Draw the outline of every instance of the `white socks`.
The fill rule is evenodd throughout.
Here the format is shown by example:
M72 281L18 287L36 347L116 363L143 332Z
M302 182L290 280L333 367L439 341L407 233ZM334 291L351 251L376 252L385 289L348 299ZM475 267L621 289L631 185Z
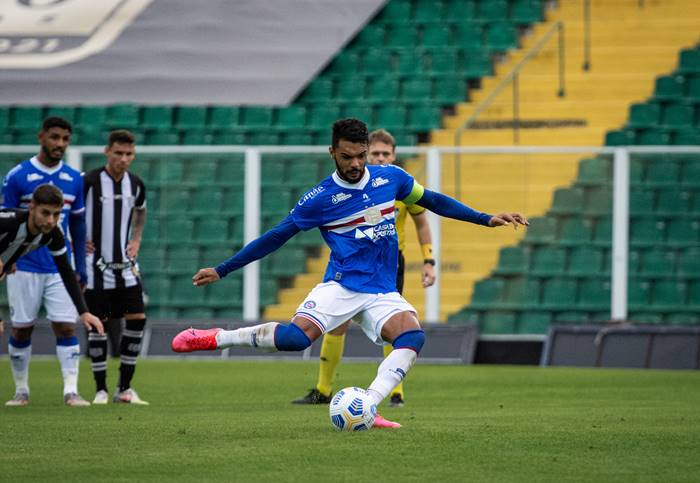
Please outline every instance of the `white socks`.
M64 394L77 393L77 384L79 368L80 354L80 348L77 337L73 336L74 337L58 338L57 341L56 351L64 381Z
M376 405L379 405L390 393L405 377L413 365L417 358L416 352L412 349L400 348L392 351L384 360L380 365L377 372L377 376L370 385L367 390L373 399Z
M222 329L216 336L218 350L232 347L253 347L272 352L277 350L274 341L275 328L279 325L277 322L269 322L264 324L227 331Z
M24 347L15 347L13 344L13 339L11 338L8 348L8 352L10 357L13 378L16 386L16 393L20 393L29 394L28 377L28 370L31 357L31 344L29 344Z

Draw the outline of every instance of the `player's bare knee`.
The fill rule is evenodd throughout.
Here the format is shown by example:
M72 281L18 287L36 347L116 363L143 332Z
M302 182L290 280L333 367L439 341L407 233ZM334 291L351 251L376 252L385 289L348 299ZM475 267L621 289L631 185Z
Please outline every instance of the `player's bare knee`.
M15 340L20 341L25 341L30 339L33 330L33 326L26 327L12 327L12 336Z
M421 330L421 326L414 312L404 311L394 315L382 326L381 333L382 339L392 344L394 340L404 332L414 330Z
M53 330L56 337L71 337L75 335L75 324L71 323L63 322L53 322L52 325Z

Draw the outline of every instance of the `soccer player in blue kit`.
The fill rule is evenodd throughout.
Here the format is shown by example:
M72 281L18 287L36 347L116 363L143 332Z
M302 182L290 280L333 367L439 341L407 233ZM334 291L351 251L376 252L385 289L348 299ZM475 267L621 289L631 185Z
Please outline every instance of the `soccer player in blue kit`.
M402 381L413 365L424 343L425 337L417 318L416 310L396 291L396 276L398 259L398 244L394 220L396 199L408 205L417 204L439 215L490 227L509 225L528 225L527 219L519 213L501 213L494 216L476 211L450 197L426 189L404 170L392 165L367 165L368 131L364 123L356 119L344 119L334 122L330 154L336 165L336 171L303 196L288 216L279 224L216 267L200 269L193 277L194 285L201 286L218 281L229 273L265 256L277 249L301 230L319 228L325 241L332 251L323 281L314 288L300 305L289 324L271 322L229 331L216 328L204 330L188 329L179 333L172 341L172 349L177 352L223 349L234 346L254 347L270 351L302 351L323 334L352 319L359 323L366 335L376 344L391 343L394 350L380 363L376 377L367 390L377 405L388 396L393 388ZM375 427L397 427L401 426L376 415Z
M16 264L16 272L7 276L7 287L12 327L9 349L16 388L16 395L6 405L23 405L29 392L28 383L29 362L31 355L31 333L42 304L56 336L56 350L64 381L64 402L70 406L85 406L90 404L77 393L77 386L80 352L79 342L75 332L75 324L78 314L62 281L50 252L45 246L21 257ZM2 188L3 208L28 208L34 189L43 184L52 184L62 192L64 202L59 225L66 236L70 231L72 243L66 237L67 257L71 261L71 252L75 251L75 265L81 284L86 283L86 232L83 184L80 172L63 163L63 156L71 140L72 125L61 117L50 117L45 119L39 133L40 151L36 156L22 162L7 173Z

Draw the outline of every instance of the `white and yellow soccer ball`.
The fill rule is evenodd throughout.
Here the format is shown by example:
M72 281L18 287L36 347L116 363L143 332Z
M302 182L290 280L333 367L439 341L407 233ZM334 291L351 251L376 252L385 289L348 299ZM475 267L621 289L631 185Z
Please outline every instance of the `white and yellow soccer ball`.
M336 430L343 431L358 431L370 429L373 425L377 413L377 409L375 403L366 390L356 387L348 387L341 390L333 397L329 406L329 412L331 423Z

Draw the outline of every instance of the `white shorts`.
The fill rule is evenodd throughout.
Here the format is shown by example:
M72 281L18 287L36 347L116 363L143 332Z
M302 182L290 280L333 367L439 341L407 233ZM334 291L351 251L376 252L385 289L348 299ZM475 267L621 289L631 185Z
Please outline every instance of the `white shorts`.
M42 303L46 311L48 319L53 322L62 322L75 323L78 317L77 311L58 273L38 273L22 271L18 271L7 276L7 288L10 310L10 317L13 326L31 326L38 316Z
M366 335L376 344L383 346L384 342L381 337L381 331L384 323L395 314L406 311L417 313L414 307L410 304L397 292L381 294L371 294L356 292L347 289L336 282L331 281L319 284L311 291L297 309L295 316L303 317L318 326L322 333L335 329L347 321L352 319L359 324Z

